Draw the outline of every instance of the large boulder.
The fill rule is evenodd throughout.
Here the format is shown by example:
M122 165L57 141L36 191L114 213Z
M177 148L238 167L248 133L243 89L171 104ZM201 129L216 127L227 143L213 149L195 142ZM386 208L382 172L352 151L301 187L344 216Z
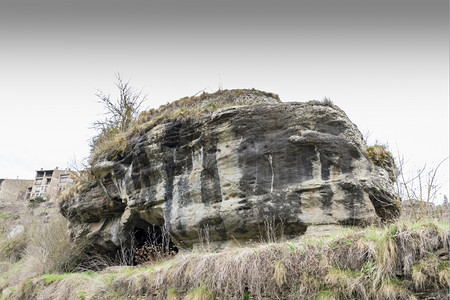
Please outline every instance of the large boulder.
M62 203L61 211L71 222L72 234L76 237L87 237L101 251L114 251L122 241L129 240L129 233L142 232L148 228L165 227L178 248L189 249L205 239L216 248L258 240L270 230L287 238L293 238L305 232L308 226L331 225L367 225L389 220L398 215L391 178L386 170L374 164L369 157L362 135L342 110L329 102L281 103L273 95L247 90L239 93L228 91L235 98L223 108L219 108L209 115L171 119L150 127L139 135L129 136L125 151L112 161L105 159L94 163L91 170L97 182L84 191ZM219 106L214 95L190 99L202 106L212 103ZM242 93L256 104L242 103Z

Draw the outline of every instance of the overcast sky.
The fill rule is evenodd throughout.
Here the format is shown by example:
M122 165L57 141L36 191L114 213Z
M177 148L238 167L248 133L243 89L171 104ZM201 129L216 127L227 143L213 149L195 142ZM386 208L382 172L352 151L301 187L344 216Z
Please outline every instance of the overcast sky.
M89 155L88 141L95 133L89 128L94 121L102 118L102 107L96 100L95 91L114 92L115 73L120 72L132 85L148 94L147 107L155 107L205 89L210 93L219 89L254 88L278 94L283 101L305 101L327 97L344 110L364 134L370 131L370 139L387 143L393 151L401 153L411 170L426 164L431 167L448 156L449 144L449 39L448 0L442 0L343 0L273 1L257 0L199 1L33 0L0 0L0 178L33 178L35 169L65 167L76 157L80 159ZM448 162L439 171L439 181L444 183L443 193L448 194Z

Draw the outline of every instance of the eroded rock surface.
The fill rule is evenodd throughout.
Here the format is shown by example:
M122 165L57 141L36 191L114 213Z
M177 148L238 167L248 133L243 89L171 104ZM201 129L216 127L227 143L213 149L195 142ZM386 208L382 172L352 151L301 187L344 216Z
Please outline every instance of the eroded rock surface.
M154 225L166 227L177 247L189 249L205 237L218 248L231 244L259 240L270 222L277 229L282 228L285 237L292 238L305 232L308 226L329 225L366 225L393 218L398 214L391 180L387 171L373 164L369 158L361 133L341 109L331 104L314 101L306 103L281 103L269 97L263 100L263 104L222 108L210 116L192 118L158 125L130 142L124 155L116 161L102 161L93 166L92 171L98 180L96 185L62 204L61 211L72 223L71 229L74 236L87 236L100 250L111 251L118 247L121 239L127 240L128 233Z

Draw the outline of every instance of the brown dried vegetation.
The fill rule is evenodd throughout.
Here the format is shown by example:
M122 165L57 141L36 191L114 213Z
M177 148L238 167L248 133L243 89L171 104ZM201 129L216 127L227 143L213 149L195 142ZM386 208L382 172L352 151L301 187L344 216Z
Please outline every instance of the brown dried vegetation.
M85 292L86 299L142 299L146 298L159 299L317 299L415 299L425 291L433 295L445 295L448 289L448 278L449 266L444 254L448 253L448 224L435 221L424 221L413 223L399 222L382 228L370 227L365 229L351 228L331 237L310 239L306 236L294 242L263 244L255 248L243 248L233 249L219 253L199 253L179 254L164 263L118 269L106 269L99 273L94 273L88 281L83 281L75 274L62 277L57 286L66 291L65 296L70 299L77 299L76 294L81 290ZM41 297L50 291L55 292L53 284L47 286L41 278L36 278L24 283L16 292L8 295L20 297Z
M195 118L198 118L210 115L218 109L233 106L239 106L252 105L262 103L268 99L275 101L281 102L278 95L256 90L241 89L237 90L220 90L212 94L203 92L200 96L185 97L166 105L162 105L157 109L152 109L141 112L139 116L128 123L126 128L121 129L109 127L103 131L103 135L98 137L93 146L90 163L93 164L104 159L111 160L123 156L131 140L135 139L144 133L161 124Z

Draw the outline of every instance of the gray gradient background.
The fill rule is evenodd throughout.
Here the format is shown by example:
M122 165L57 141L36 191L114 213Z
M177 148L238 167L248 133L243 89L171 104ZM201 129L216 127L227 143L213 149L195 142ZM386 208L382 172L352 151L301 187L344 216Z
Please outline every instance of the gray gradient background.
M426 163L431 166L448 156L448 66L449 3L443 0L337 1L328 0L302 1L101 1L0 0L0 127L2 131L0 142L0 178L33 178L35 169L64 167L75 157L82 158L88 155L88 140L94 133L89 127L95 119L101 118L102 108L94 95L96 90L113 91L114 73L119 72L135 86L150 94L146 106L155 107L202 90L213 92L220 88L255 88L279 94L283 101L303 101L328 97L345 111L363 133L370 132L372 141L376 139L389 145L394 152L400 151L405 157L411 170ZM439 179L445 186L443 193L448 194L448 163L439 172Z

